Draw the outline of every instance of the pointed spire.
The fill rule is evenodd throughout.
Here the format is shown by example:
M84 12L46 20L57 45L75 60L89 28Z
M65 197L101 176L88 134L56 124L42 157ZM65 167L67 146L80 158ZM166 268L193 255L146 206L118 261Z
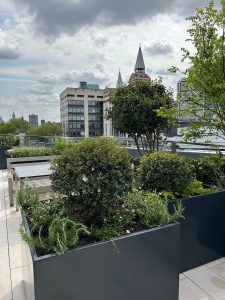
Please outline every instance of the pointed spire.
M123 83L121 73L119 69L119 71L118 78L116 88L120 88L123 87Z
M138 54L135 66L135 73L142 72L144 73L145 71L145 66L143 57L141 47L141 46L140 44Z
M15 113L13 109L12 118L13 119L15 119L16 115L15 117Z

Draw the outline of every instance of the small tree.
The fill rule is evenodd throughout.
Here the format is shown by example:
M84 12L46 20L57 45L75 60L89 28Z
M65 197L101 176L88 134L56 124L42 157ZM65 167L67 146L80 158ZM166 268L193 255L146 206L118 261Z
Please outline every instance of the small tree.
M189 60L189 67L183 72L185 75L185 87L186 91L184 98L187 103L186 113L191 117L195 117L196 121L189 124L189 130L184 132L184 136L186 140L194 140L200 137L215 135L225 137L225 1L221 0L222 9L217 11L214 7L215 1L210 1L209 5L203 9L196 9L196 15L186 19L192 23L192 27L188 31L190 36L189 40L195 48L194 54L182 47L183 57L182 61ZM180 70L173 66L170 71L175 72ZM203 112L200 114L198 113L199 109Z
M106 118L112 118L113 126L115 130L128 135L133 138L138 150L141 155L145 152L152 153L155 149L159 150L159 141L162 133L167 134L175 118L176 114L172 92L171 90L167 90L160 80L156 81L150 82L140 82L135 85L123 87L116 90L112 97L112 107L107 112ZM166 109L168 113L165 113Z

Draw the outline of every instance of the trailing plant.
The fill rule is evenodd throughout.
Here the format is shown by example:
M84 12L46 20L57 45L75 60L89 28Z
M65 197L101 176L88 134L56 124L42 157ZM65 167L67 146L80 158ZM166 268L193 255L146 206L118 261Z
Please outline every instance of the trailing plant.
M37 247L43 249L48 251L46 252L54 252L59 255L63 254L70 249L71 249L78 244L80 235L88 235L89 233L87 227L68 218L64 218L56 217L51 223L48 229L47 235L43 235L42 227L39 228L38 236L34 236L27 234L23 226L20 226L20 232L23 240L31 246Z
M43 148L23 147L17 147L19 148L14 148L7 152L14 158L25 157L45 156L49 156L53 155L53 149L49 148Z
M140 163L137 169L138 181L140 189L147 191L154 191L158 192L165 191L174 193L181 193L183 189L187 187L192 181L194 176L192 167L190 162L186 158L178 156L174 154L164 153L156 153L145 156L140 159Z

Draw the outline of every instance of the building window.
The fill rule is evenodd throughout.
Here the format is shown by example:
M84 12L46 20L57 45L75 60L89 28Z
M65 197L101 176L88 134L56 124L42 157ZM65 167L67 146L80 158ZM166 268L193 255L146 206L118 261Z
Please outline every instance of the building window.
M88 95L88 98L94 98L94 95Z
M78 98L81 98L82 97L83 99L84 95L77 95Z

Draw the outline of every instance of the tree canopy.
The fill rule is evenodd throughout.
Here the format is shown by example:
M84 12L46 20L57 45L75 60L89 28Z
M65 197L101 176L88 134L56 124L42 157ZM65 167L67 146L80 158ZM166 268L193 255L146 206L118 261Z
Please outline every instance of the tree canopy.
M62 135L62 130L60 124L55 122L47 122L47 123L39 127L35 128L30 128L27 133L28 135L41 136L52 136L56 135L58 136Z
M160 80L148 82L140 82L135 85L123 87L116 90L112 96L112 107L107 112L106 118L111 118L112 119L114 130L127 134L134 139L136 145L140 153L147 152L152 152L159 147L159 140L162 133L166 134L171 127L171 121L176 114L174 110L174 102L172 92L171 90L167 90Z
M197 9L195 15L186 19L191 22L191 27L188 31L190 37L188 40L194 47L193 53L185 48L182 48L183 57L182 61L189 61L189 67L183 72L185 76L185 87L186 91L184 98L188 105L185 113L196 118L196 122L190 122L188 131L184 132L184 136L186 140L194 140L199 137L215 135L225 137L225 1L221 0L221 9L215 9L215 1L210 1L209 5L202 9ZM175 72L180 70L173 66L170 71ZM196 112L202 110L201 114Z
M6 122L1 122L0 125L0 134L18 134L21 128L21 118L13 118ZM24 120L23 121L23 127L26 132L30 127L29 122Z

